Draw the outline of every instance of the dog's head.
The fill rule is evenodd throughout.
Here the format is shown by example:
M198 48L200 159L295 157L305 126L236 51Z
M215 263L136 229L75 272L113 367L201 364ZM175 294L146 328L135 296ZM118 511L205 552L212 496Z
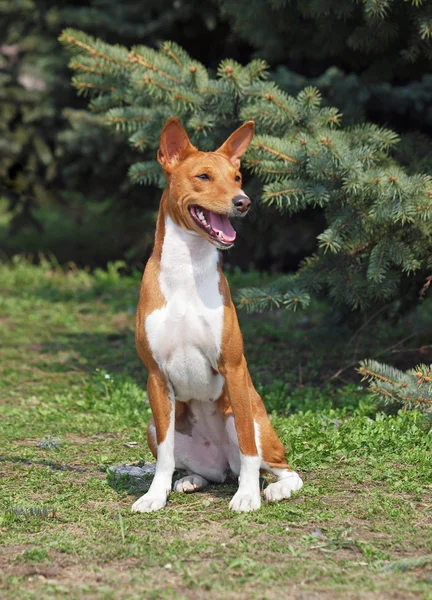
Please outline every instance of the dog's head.
M185 229L203 236L220 249L229 249L235 241L236 233L228 218L245 216L249 209L251 201L242 190L242 177L239 170L241 157L246 151L254 133L254 123L250 121L246 122L231 135L219 149L214 152L200 152L191 143L187 134L177 119L171 119L165 125L162 132L157 157L166 174L169 192L168 197L168 213L175 223Z

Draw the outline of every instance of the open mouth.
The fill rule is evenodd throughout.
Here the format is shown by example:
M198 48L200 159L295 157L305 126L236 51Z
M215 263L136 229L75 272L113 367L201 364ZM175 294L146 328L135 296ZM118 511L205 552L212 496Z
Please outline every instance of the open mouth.
M196 222L209 236L213 240L221 247L228 248L233 245L236 238L236 232L232 226L227 215L218 214L203 208L197 205L193 205L188 208L192 217Z

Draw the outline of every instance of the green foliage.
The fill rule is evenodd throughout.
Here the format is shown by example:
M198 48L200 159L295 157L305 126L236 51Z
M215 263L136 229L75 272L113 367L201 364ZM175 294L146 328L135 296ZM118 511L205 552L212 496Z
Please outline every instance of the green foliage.
M114 87L111 72L117 63L116 85L125 61L125 47L135 43L138 52L154 61L162 61L168 75L179 66L154 50L167 37L176 40L171 53L191 69L183 73L181 92L169 104L169 114L183 115L189 106L187 124L203 149L213 149L233 124L238 124L243 100L231 102L231 90L240 96L248 93L249 80L261 81L270 74L261 59L253 60L243 69L237 68L257 51L258 56L281 63L277 78L283 88L267 82L266 89L281 107L259 112L268 125L261 133L279 137L272 122L283 124L289 109L300 111L301 105L294 100L305 86L318 87L324 98L320 115L325 130L326 119L340 121L339 112L344 112L344 123L350 125L366 119L394 126L401 133L403 142L390 152L412 173L430 171L432 154L428 137L430 82L430 8L426 2L403 2L402 0L358 3L352 0L319 2L243 1L213 0L204 6L197 0L149 0L142 6L130 0L118 4L117 0L70 2L67 5L51 6L33 0L1 3L0 33L3 35L0 49L1 127L4 151L0 162L2 197L7 198L7 216L0 220L0 246L9 254L17 251L51 250L64 262L72 259L81 264L99 264L117 258L138 262L144 259L151 245L152 217L160 195L156 188L164 179L154 171L153 141L158 136L159 121L140 127L163 94L163 84L179 92L180 85L150 68L145 86L149 95L150 106L143 106L137 81L135 96L124 102L111 90L113 102L110 103L110 93L91 96L92 113L84 111L90 85ZM292 270L314 249L316 235L322 233L322 208L327 206L327 187L322 182L293 179L289 198L282 193L281 181L274 181L273 158L249 184L255 198L261 195L261 182L268 183L267 201L286 210L277 222L263 209L241 226L246 234L229 259L243 266ZM68 52L60 50L55 41L63 26L82 28L87 33L99 36L113 53L110 60L80 52L71 61L71 67L82 70L75 81L84 97L77 99L69 85L67 70ZM203 105L201 95L206 93L209 81L220 81L215 101ZM141 148L148 154L140 167L131 167L131 178L126 177L130 166ZM109 238L109 243L97 246L89 235L89 223L97 229L93 238ZM414 64L406 61L401 51L416 47ZM277 165L285 179L290 181L291 165ZM137 212L140 216L140 233L125 225L124 220L138 229ZM58 215L60 223L54 226L51 213ZM93 207L100 206L99 218L94 218ZM185 44L191 59L177 44ZM407 139L405 130L422 130L422 135L410 131ZM107 121L116 133L112 135L106 126ZM145 195L137 182L146 186ZM393 32L390 40L383 34ZM0 212L5 208L0 198Z
M406 372L401 371L391 366L370 360L360 362L359 373L369 381L370 390L386 404L392 404L401 405L406 408L415 408L426 412L432 417L432 365L428 365L421 364Z
M429 63L432 57L432 14L430 4L424 0L365 0L361 3L354 0L323 1L319 0L294 0L289 2L278 0L263 1L259 0L218 0L238 36L254 45L259 55L273 62L284 62L288 56L297 65L312 63L316 70L325 66L334 65L354 71L365 71L369 76L390 79L395 73L400 78L409 77Z
M259 287L243 288L238 296L238 303L240 307L244 307L249 312L262 311L266 309L270 306L274 308L284 307L296 311L298 307L305 308L309 305L311 299L308 291L296 286L295 278L291 276L286 276L280 278L276 281L264 287Z
M31 225L41 232L42 226L33 213L34 202L44 203L55 196L53 185L57 172L57 162L53 152L53 133L59 126L52 94L55 84L55 75L59 68L59 54L53 36L49 36L38 20L44 18L44 10L39 10L33 0L20 0L12 3L2 2L0 6L0 32L3 44L0 51L0 108L1 112L0 127L2 154L0 165L1 193L8 198L11 215L10 229L13 234L26 225Z
M28 562L43 562L48 556L48 550L41 548L34 548L23 551L22 560Z
M55 5L34 0L0 2L0 33L2 42L0 49L0 214L6 214L1 223L0 244L8 254L23 250L29 252L48 249L55 252L61 260L104 264L112 258L141 256L145 254L152 240L147 234L153 227L151 216L158 202L157 190L148 190L143 205L141 189L132 185L126 174L133 157L133 149L129 149L122 138L111 135L97 111L97 100L94 115L83 110L86 101L78 99L70 85L67 66L69 54L58 46L57 38L63 27L73 25L98 34L110 41L156 45L160 39L178 31L186 24L185 36L193 42L200 33L206 38L215 24L216 7L197 10L200 3L196 0L173 4L170 0L149 0L142 5L130 0L119 3L115 0L63 3ZM92 236L113 237L108 246L115 255L94 248L89 261L80 249L89 247L87 221L96 222L88 207L100 204L102 216ZM81 69L89 68L94 78L104 71L103 59L94 68L81 56ZM136 210L140 212L140 234L128 232L123 220L136 223ZM52 235L52 214L60 214L59 236ZM121 130L122 124L113 112L112 118ZM118 222L114 233L107 221ZM98 231L101 221L106 228L100 235ZM128 129L134 121L129 121L124 128ZM65 221L70 229L65 231Z
M318 236L318 251L306 261L295 275L264 290L248 289L240 295L240 305L254 310L283 305L289 308L308 305L311 295L325 290L336 304L363 310L376 303L389 300L400 295L406 281L415 274L418 282L412 286L414 297L431 268L432 236L432 180L428 175L408 174L389 157L399 138L394 132L369 123L340 129L341 116L336 108L322 106L320 92L308 86L294 98L285 93L274 83L266 81L266 63L256 60L243 67L231 59L220 63L216 79L207 74L203 86L191 74L205 71L176 44L164 42L159 51L143 47L134 47L129 53L125 48L113 47L78 31L64 30L60 40L74 51L75 87L89 90L98 107L108 104L116 106L105 113L108 124L128 130L131 143L136 145L139 137L139 150L153 154L157 147L160 130L167 117L177 114L191 133L193 142L204 149L214 147L241 120L254 119L258 129L246 157L245 166L263 183L262 201L292 215L316 206L324 211L328 227ZM145 161L131 166L130 175L136 182L163 184L155 161ZM103 66L103 73L88 73L88 65ZM79 66L84 60L86 69Z
M103 414L110 415L113 422L119 419L120 414L122 419L127 419L131 425L135 424L137 425L150 414L150 409L148 403L146 394L138 384L130 378L108 373L106 370L97 368L92 378L87 384L81 397L77 401L78 408L97 414Z

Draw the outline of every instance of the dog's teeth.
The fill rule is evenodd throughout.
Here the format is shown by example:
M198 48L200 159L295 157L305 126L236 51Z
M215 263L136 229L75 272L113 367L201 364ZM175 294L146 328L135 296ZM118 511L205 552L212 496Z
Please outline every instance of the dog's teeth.
M196 209L196 215L200 221L204 224L207 224L206 220L203 213L200 209Z
M198 208L195 208L195 214L196 218L200 221L203 226L208 229L210 226L206 219L202 210Z

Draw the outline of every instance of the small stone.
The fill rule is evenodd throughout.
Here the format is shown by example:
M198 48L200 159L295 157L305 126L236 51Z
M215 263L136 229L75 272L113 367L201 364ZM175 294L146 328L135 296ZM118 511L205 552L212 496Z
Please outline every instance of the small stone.
M55 436L49 436L38 441L37 446L38 448L50 450L59 448L59 447L62 443L61 439Z
M150 463L140 466L140 467L132 465L124 465L112 466L108 468L108 476L112 477L115 483L126 482L127 486L130 487L132 491L143 492L147 491L149 489L151 481L155 473L156 467L156 463Z
M311 536L315 537L315 538L323 540L326 539L326 538L320 529L315 529L311 531Z

